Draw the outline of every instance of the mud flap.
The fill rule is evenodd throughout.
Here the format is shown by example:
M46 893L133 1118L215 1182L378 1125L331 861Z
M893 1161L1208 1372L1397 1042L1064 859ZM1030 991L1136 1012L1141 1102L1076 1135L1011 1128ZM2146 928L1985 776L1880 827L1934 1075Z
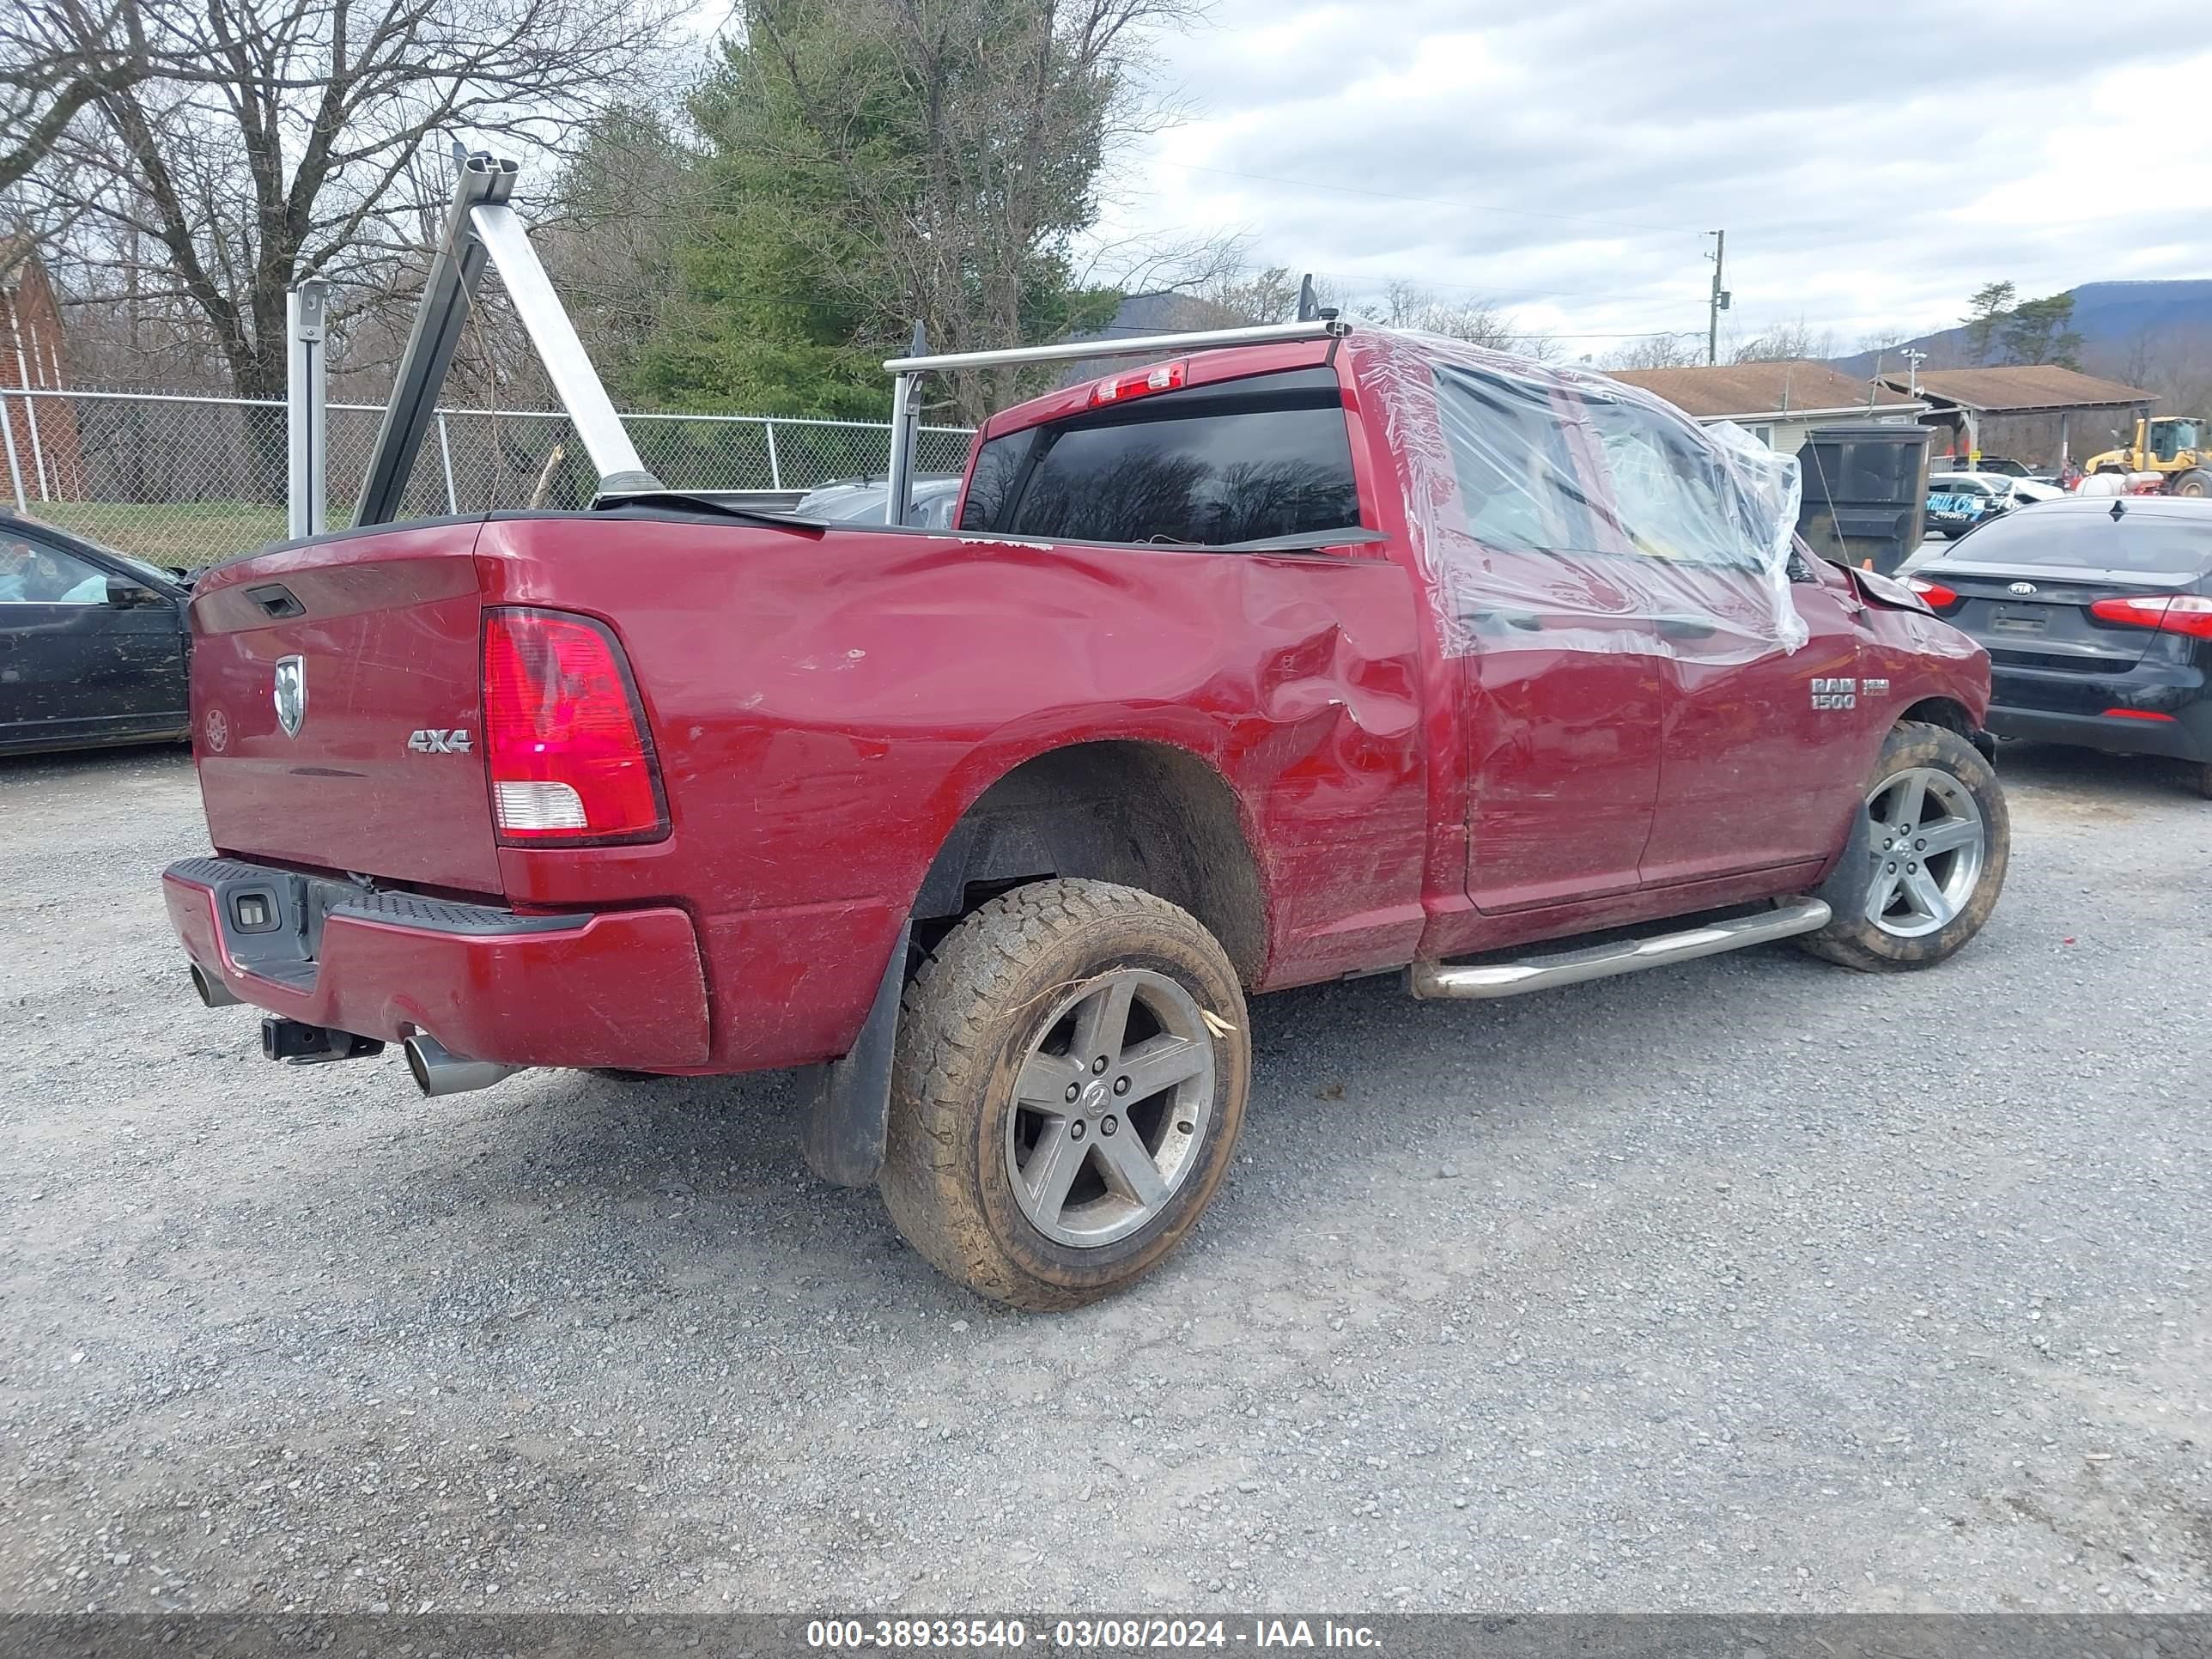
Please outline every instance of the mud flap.
M851 1051L842 1058L814 1066L803 1134L805 1158L810 1170L823 1181L847 1187L867 1187L874 1182L884 1158L894 1046L911 932L911 921L901 927L866 1019Z
M1826 902L1837 917L1856 917L1861 914L1868 902L1870 872L1871 820L1863 805L1855 810L1853 824L1842 852L1822 883L1808 896Z

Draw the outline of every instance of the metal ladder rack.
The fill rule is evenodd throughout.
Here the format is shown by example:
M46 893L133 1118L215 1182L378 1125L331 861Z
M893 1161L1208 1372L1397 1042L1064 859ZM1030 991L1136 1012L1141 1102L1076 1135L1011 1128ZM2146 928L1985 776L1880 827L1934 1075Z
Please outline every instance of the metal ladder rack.
M374 447L355 515L356 525L386 524L398 518L414 460L427 434L485 265L495 265L598 474L602 493L658 490L664 486L646 469L527 238L526 228L509 204L518 171L515 162L456 148L459 178L443 234L435 251Z
M601 499L659 491L666 487L646 469L529 241L525 224L509 204L519 169L514 162L455 145L459 179L443 234L435 250L362 484L354 521L362 526L390 523L398 517L413 463L434 419L438 402L485 265L495 266L599 475ZM884 367L894 376L887 519L902 526L910 517L915 446L921 416L915 383L921 374L941 371L1186 354L1249 345L1341 338L1351 327L1326 312L1316 319L1261 325L890 359Z

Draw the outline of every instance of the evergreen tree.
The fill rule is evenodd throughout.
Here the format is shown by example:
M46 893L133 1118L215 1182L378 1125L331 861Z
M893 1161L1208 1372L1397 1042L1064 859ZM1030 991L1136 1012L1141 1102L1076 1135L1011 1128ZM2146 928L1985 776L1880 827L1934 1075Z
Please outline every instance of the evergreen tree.
M2016 289L2010 281L1988 283L1970 297L1970 312L1964 320L1966 327L1966 350L1974 364L1986 363L1998 326L2014 302Z
M633 385L641 395L680 406L881 419L889 392L881 362L906 349L913 319L923 321L933 351L976 349L1051 340L1109 319L1121 295L1083 283L1073 265L1073 242L1097 218L1096 182L1113 141L1135 129L1127 73L1139 32L1179 15L1167 0L745 0L742 32L695 101L694 114L708 144L703 207L677 252L682 293L641 355ZM1038 383L1040 376L961 375L932 392L970 421Z

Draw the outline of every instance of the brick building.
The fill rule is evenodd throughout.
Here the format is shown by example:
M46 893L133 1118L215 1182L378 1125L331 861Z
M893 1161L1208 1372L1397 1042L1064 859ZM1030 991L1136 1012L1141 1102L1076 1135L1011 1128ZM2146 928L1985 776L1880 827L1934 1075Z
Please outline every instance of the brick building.
M83 465L76 411L69 399L6 395L21 389L55 391L66 386L63 316L52 286L34 252L21 242L0 239L0 401L4 401L5 419L0 424L0 504L13 507L41 501L77 499L84 493Z

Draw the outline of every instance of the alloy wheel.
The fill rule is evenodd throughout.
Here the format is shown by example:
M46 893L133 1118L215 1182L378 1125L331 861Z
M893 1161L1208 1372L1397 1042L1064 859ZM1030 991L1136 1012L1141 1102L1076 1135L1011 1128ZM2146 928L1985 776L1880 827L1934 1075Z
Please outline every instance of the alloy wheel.
M1871 866L1866 915L1883 933L1910 939L1939 931L1956 917L1972 898L1984 866L1987 832L1981 811L1964 782L1947 771L1922 766L1900 772L1881 781L1868 797Z
M1007 1114L1005 1156L1014 1196L1024 1217L1049 1239L1073 1248L1097 1248L1127 1236L1159 1214L1198 1163L1197 1150L1208 1127L1215 1089L1213 1044L1200 1005L1176 980L1147 969L1124 967L1085 980L1052 1009L1018 1073L1014 1109Z

